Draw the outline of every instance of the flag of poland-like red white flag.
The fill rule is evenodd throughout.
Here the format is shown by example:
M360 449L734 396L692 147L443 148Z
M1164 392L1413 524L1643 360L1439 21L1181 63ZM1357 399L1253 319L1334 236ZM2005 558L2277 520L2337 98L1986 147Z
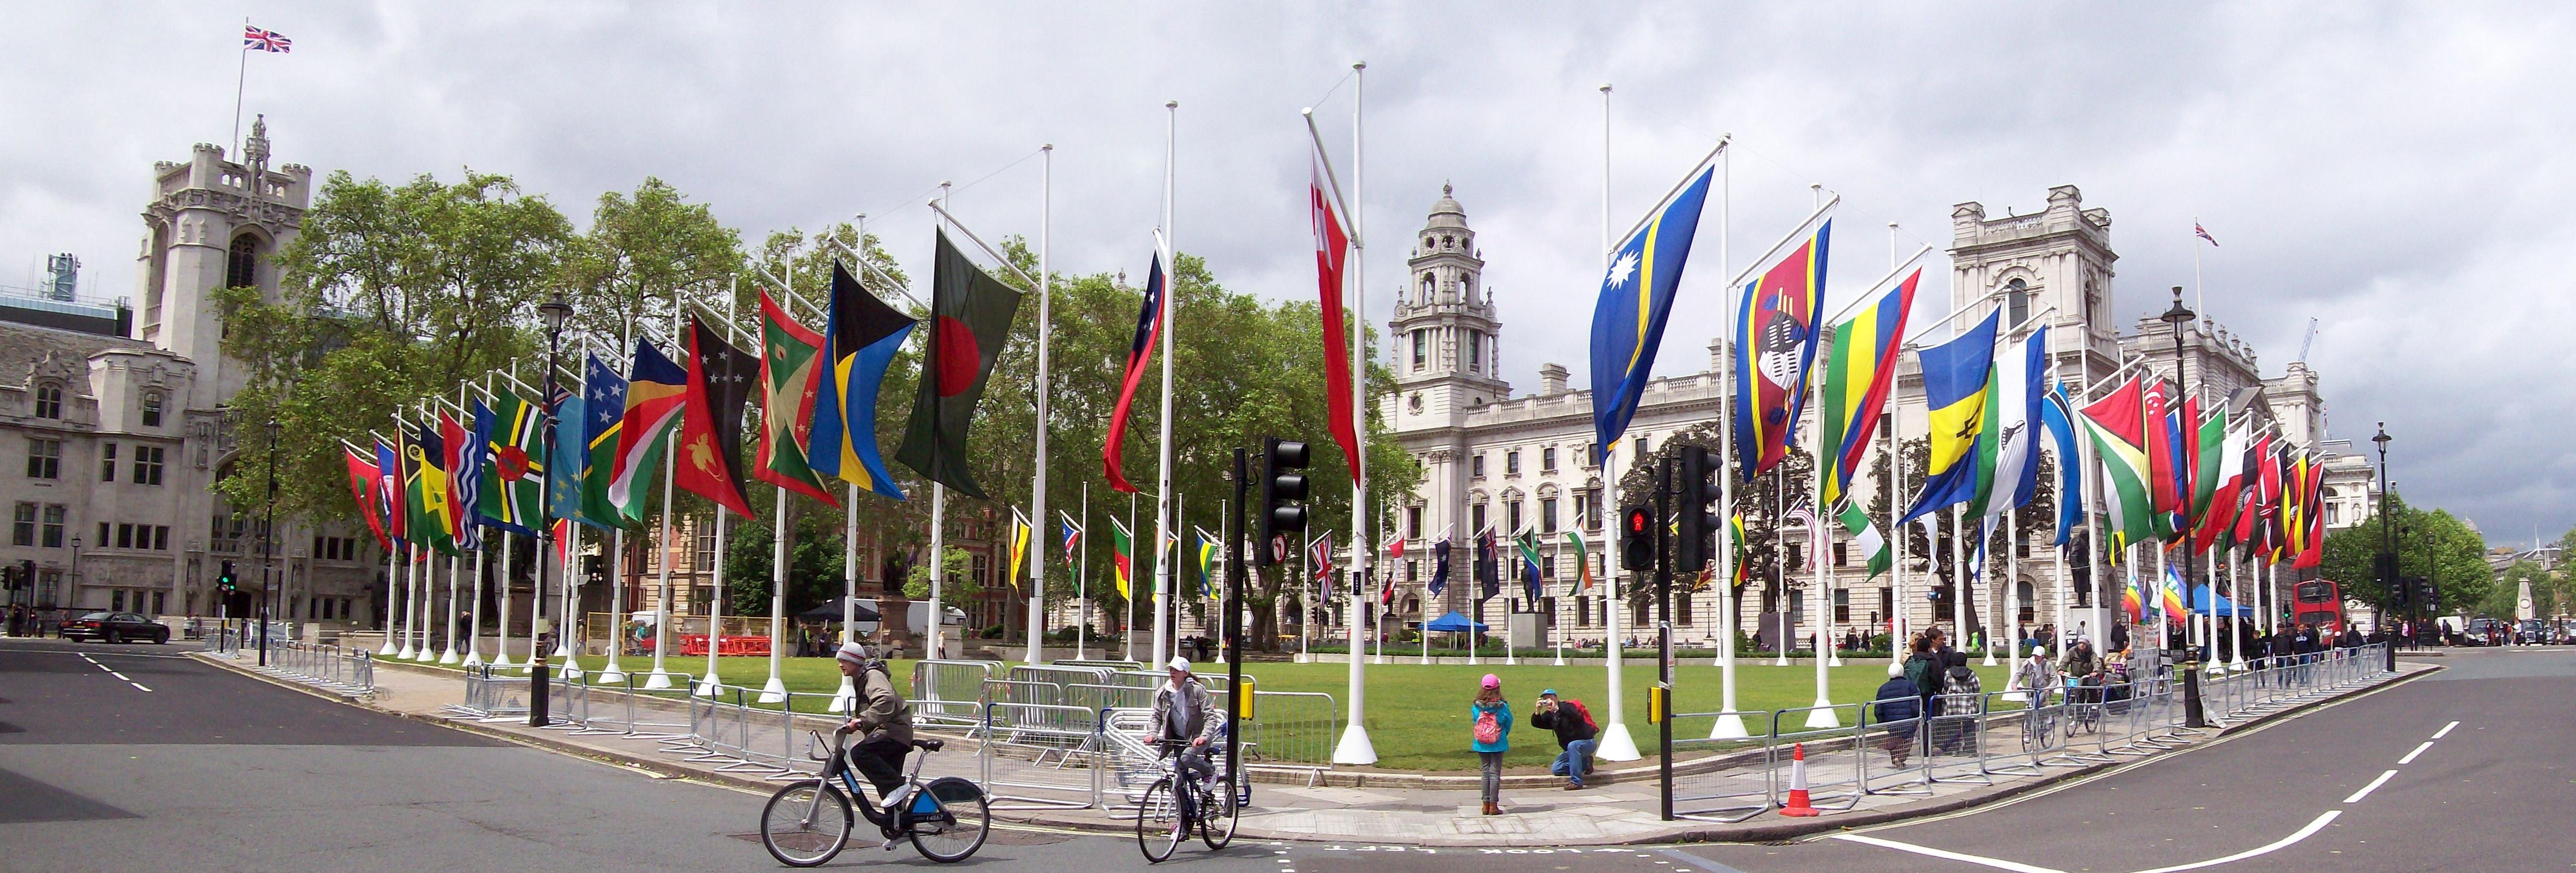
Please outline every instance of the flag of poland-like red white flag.
M1324 157L1319 151L1312 153L1310 169L1310 209L1315 240L1328 402L1328 421L1333 439L1343 450L1355 481L1360 475L1360 445L1353 422L1353 382L1346 342L1342 298L1345 258L1350 244L1325 183Z

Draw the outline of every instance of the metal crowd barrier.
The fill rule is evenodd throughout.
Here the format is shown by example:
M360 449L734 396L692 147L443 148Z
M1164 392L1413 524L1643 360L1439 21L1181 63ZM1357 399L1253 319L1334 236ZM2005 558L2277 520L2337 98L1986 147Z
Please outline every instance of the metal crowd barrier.
M1065 704L1094 710L1118 708L1149 709L1152 704L1154 689L1120 685L1064 685Z
M1771 809L1771 794L1766 775L1737 768L1677 774L1673 777L1673 808L1677 818L1728 823L1742 822ZM1759 734L1747 739L1708 739L1723 712L1674 713L1674 752L1677 763L1684 755L1761 748L1767 739ZM1737 712L1749 729L1768 729L1761 712Z
M1037 665L1023 665L1010 668L1002 678L1012 681L1044 683L1061 687L1072 684L1106 684L1106 679L1113 671L1105 668Z
M266 674L347 695L373 694L373 657L369 652L345 650L338 646L273 641L268 666L257 669Z
M977 752L979 780L997 809L1086 808L1101 804L1103 779L1097 763L1102 740L1099 711L1065 706L1010 703L987 704L985 727Z
M991 679L998 662L977 661L923 660L915 664L912 676L912 689L909 699L916 701L980 701L983 681Z
M1766 757L1765 780L1770 804L1785 804L1792 783L1787 771L1801 746L1815 746L1805 757L1806 780L1811 803L1818 809L1837 810L1854 808L1865 793L1867 756L1861 744L1866 731L1863 703L1775 710L1771 715ZM1830 713L1839 727L1802 728L1783 734L1783 726L1793 717L1802 725L1816 712Z
M1329 766L1340 733L1339 710L1333 695L1317 692L1272 692L1259 690L1256 683L1254 694L1254 717L1248 721L1236 719L1237 739L1244 743L1243 760L1247 766L1300 766L1315 770L1309 782L1318 781L1322 769ZM1213 692L1219 712L1236 713L1230 693L1221 690ZM1151 694L1147 695L1146 707L1151 706Z
M1926 782L1969 782L1992 784L1984 758L1985 697L1981 694L1942 694L1931 697L1924 720L1921 764Z
M1052 666L1101 668L1112 672L1145 671L1147 667L1142 662L1127 660L1105 659L1082 660L1068 659L1051 662Z

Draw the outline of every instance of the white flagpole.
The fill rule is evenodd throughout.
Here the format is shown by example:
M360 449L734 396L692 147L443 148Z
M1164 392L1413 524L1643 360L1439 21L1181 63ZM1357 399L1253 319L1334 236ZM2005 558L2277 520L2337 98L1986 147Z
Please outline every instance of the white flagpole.
M1952 505L1953 535L1953 563L1951 607L1955 645L1958 651L1964 652L1968 644L1968 613L1965 604L1970 586L1968 564L1971 545L1964 515L1964 503Z
M463 660L458 648L458 615L461 605L459 594L459 566L462 554L451 554L447 560L446 586L447 600L445 610L440 622L444 629L444 643L437 662L443 664L459 664Z
M393 600L402 584L397 578L404 546L388 538L388 542L393 544L387 551L386 575L387 589L385 597L380 601L385 606L384 641L375 655L380 660L393 657L399 649L395 639L400 625L401 615Z
M401 602L389 607L389 630L399 630L388 635L387 646L396 649L392 656L397 660L412 660L416 654L412 638L418 627L417 592L417 571L419 547L406 541L398 546L402 565L389 568L389 573L398 572L401 577L400 590ZM389 600L395 590L389 582ZM399 645L394 641L399 636Z
M719 504L714 520L715 534L713 575L708 607L707 654L707 671L694 692L699 696L714 698L722 686L719 676L719 661L722 645L722 623L730 593L727 587L725 563L727 531L730 511Z
M251 26L247 15L244 19L245 44L241 48L237 71L236 104L232 136L229 141L234 150L229 157L236 161L244 164L248 163L241 154L240 122L239 118L243 110L243 95L246 83L247 54L250 49L246 36Z
M1620 630L1620 612L1626 608L1621 596L1617 550L1604 543L1606 603L1606 694L1609 717L1595 755L1606 761L1635 761L1642 756L1624 721L1622 668L1624 642ZM1608 274L1613 242L1610 233L1611 136L1610 117L1612 86L1606 83L1598 88L1602 96L1603 141L1601 232L1602 275ZM1614 445L1601 445L1606 505L1618 506L1617 452Z
M1372 539L1366 535L1365 450L1367 435L1365 409L1371 398L1365 393L1367 356L1365 350L1367 303L1365 291L1365 237L1359 208L1350 214L1353 269L1346 276L1351 302L1350 357L1353 429L1359 440L1360 457L1355 460L1359 472L1353 483L1351 570L1354 580L1363 580ZM1363 664L1365 645L1361 619L1367 610L1355 582L1346 616L1350 637L1347 694L1350 701L1348 725L1336 748L1334 763L1373 764L1378 759L1364 726L1365 686ZM1353 205L1364 204L1364 62L1354 63ZM1341 329L1339 325L1326 325L1327 330Z
M1121 641L1123 659L1135 661L1133 628L1134 622L1134 589L1138 584L1135 571L1138 563L1139 545L1133 532L1135 528L1138 499L1136 493L1131 491L1131 509L1128 517L1129 561L1127 590L1121 592L1122 608Z
M855 598L858 576L856 506L860 493L855 482L845 484L844 515L844 577L845 589L841 604L842 608L841 642L846 645L859 639L855 627ZM831 712L852 712L856 691L851 677L844 675L828 707ZM879 599L880 627L889 621L883 613L893 605L890 599ZM894 591L900 593L900 581L894 583ZM864 248L865 235L862 230L861 239Z
M1080 611L1077 623L1077 660L1087 659L1087 631L1093 605L1087 595L1088 563L1087 559L1088 539L1088 481L1083 484L1082 497L1083 513L1077 536L1078 591L1077 596Z
M610 600L611 611L608 633L606 662L597 679L601 684L622 684L627 677L619 662L626 636L627 608L623 595L625 591L624 546L627 530L623 526L612 529L610 549L603 562L607 568L611 591Z
M501 540L502 550L500 573L495 586L498 606L496 656L489 661L495 668L515 668L520 666L509 658L510 624L510 583L512 572L513 558L509 533L505 531L496 531ZM542 597L543 587L540 579L533 593L535 597ZM532 611L536 607L532 598Z
M564 545L559 555L558 566L562 605L555 630L556 647L555 656L562 665L561 676L566 679L579 679L582 675L577 656L580 650L577 641L581 626L577 610L576 587L580 576L575 566L580 556L579 539L582 523L566 520ZM542 615L532 615L531 656L527 666L532 669L539 638L535 622L542 621ZM542 595L542 579L534 579L539 595ZM544 541L540 540L536 547L545 548Z
M1051 275L1048 271L1049 235L1051 228L1051 180L1052 144L1041 147L1041 214L1038 252L1039 264L1038 286L1039 310L1036 410L1030 559L1028 569L1030 583L1026 662L1033 665L1042 662L1045 603L1045 580L1041 530L1037 527L1047 516L1048 435L1051 428L1050 409L1051 381L1050 362L1051 309Z
M1176 245L1173 239L1173 189L1175 180L1177 101L1167 101L1167 132L1163 203L1163 250L1156 255L1165 259L1163 272L1166 285L1161 302L1161 400L1159 420L1158 477L1155 536L1153 637L1148 659L1157 666L1167 660L1170 650L1169 592L1173 582L1170 554L1166 547L1173 521L1171 507L1173 450L1171 440L1174 403L1173 322L1177 294L1176 257L1169 254Z
M760 703L779 703L789 699L781 675L784 644L784 595L789 559L787 544L789 526L787 488L779 487L774 495L772 593L768 633L770 654L769 675L758 698ZM795 305L795 297L792 289L793 265L782 265L781 290L784 299L781 303L792 318ZM769 424L764 409L764 429Z
M1827 454L1832 450L1821 443L1821 412L1817 416L1818 432L1811 444L1811 481L1813 489L1814 514L1811 519L1811 559L1814 569L1811 574L1816 601L1814 671L1816 695L1804 725L1810 728L1839 728L1840 722L1830 697L1830 667L1837 666L1831 634L1831 608L1832 564L1829 553L1833 534L1824 521L1830 511L1824 503L1823 486L1827 464L1839 463ZM1814 368L1802 390L1812 392L1823 375L1824 368Z
M487 550L478 547L475 551L473 573L467 594L469 619L465 641L465 656L461 664L466 667L481 666L485 661L480 657L479 646L481 609Z
M1717 537L1719 562L1725 577L1719 583L1719 655L1717 661L1721 682L1720 712L1713 725L1710 739L1740 739L1750 736L1736 705L1737 673L1736 645L1741 605L1735 589L1736 545L1732 534L1735 516L1734 469L1724 469L1720 474L1720 518L1728 527ZM1723 465L1735 464L1732 421L1735 380L1733 342L1738 308L1730 299L1736 290L1730 286L1721 296L1723 332L1719 347L1723 365L1718 417ZM1720 192L1719 273L1726 273L1731 263L1729 246L1731 207L1731 148L1720 152ZM1596 512L1607 513L1609 507L1596 507Z
M430 606L434 584L435 555L430 550L415 546L411 570L412 582L407 593L406 608L410 615L403 653L399 659L415 661L435 660L427 620L432 618Z

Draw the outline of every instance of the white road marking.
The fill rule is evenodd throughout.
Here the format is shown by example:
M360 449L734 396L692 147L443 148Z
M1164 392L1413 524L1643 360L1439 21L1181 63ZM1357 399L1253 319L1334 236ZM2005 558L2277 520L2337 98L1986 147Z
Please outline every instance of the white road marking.
M1736 868L1673 848L1662 848L1654 851L1680 861L1680 865L1686 865L1714 873L1744 873Z
M2229 856L2191 864L2157 868L2139 873L2170 873L2219 866L2263 855L2296 844L2324 827L2340 815L2340 810L2333 810L2324 813L2299 831L2274 843Z
M151 689L129 680L129 684L141 691L148 692L153 691Z
M2452 721L2431 737L2434 740L2438 740L2444 737L2459 725L2460 721Z
M2392 769L2383 772L2380 776L2353 794L2347 797L2343 802L2347 804L2357 803L2377 788L2389 781L2398 771Z
M113 676L121 680L132 682L132 680L128 677L118 672L111 669L108 672Z
M2410 764L2419 756L2434 745L2433 741L2427 740L2399 760L2400 765Z
M2064 873L2058 870L1999 859L1966 854L1858 834L1835 834L1832 838L1956 861L2023 873Z

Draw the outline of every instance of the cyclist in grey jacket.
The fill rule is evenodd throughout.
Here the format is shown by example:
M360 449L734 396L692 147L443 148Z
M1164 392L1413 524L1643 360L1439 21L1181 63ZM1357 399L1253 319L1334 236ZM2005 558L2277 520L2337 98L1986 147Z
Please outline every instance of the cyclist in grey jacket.
M1188 744L1181 752L1177 770L1185 785L1176 786L1175 795L1185 821L1195 814L1195 791L1185 790L1188 785L1201 784L1213 774L1209 756L1212 744L1224 729L1224 720L1218 711L1212 695L1192 673L1192 667L1186 659L1175 656L1168 664L1169 681L1157 689L1153 702L1150 737L1152 741L1186 740Z

